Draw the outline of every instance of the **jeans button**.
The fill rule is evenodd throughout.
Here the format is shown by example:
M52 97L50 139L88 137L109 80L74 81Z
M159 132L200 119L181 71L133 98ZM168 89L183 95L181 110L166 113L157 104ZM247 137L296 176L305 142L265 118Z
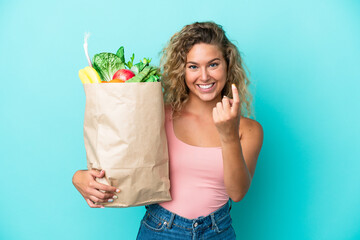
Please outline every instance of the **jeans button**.
M195 229L198 225L198 223L196 221L194 224Z

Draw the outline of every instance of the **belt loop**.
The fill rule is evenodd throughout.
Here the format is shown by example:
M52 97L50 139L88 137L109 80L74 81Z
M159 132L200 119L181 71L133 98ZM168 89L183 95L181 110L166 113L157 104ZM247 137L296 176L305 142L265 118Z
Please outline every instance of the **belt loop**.
M173 220L174 222L175 215L176 214L172 213L169 221L167 225L167 227L169 230L172 226Z
M217 229L215 230L219 231L215 220L214 213L211 213L210 215L212 223L212 230Z

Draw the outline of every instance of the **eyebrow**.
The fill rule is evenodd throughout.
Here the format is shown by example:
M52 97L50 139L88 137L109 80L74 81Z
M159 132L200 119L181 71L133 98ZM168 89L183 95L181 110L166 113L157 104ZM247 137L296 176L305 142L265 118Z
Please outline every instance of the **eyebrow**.
M210 63L216 60L220 60L220 58L215 58L207 62ZM190 61L185 64L187 64L191 63L192 64L198 64L198 63L191 61Z

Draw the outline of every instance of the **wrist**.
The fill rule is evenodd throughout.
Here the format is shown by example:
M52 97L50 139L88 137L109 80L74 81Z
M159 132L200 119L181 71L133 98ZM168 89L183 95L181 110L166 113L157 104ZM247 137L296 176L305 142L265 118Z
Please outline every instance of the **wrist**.
M240 142L240 138L239 134L234 134L230 135L220 136L220 140L222 144L227 144L236 143L236 144Z

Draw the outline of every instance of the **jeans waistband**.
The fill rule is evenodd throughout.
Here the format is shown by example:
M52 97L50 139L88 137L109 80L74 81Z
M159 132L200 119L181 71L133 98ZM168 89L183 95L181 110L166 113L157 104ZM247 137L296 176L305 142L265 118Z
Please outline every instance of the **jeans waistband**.
M199 226L207 227L211 225L216 228L216 222L220 220L229 215L232 205L232 201L230 198L229 201L223 206L217 210L204 217L203 216L193 219L188 219L171 212L157 204L147 205L145 206L149 214L150 214L159 219L163 221L163 224L166 224L168 228L171 228L173 224L175 224L183 228L189 229L189 230L195 227Z

